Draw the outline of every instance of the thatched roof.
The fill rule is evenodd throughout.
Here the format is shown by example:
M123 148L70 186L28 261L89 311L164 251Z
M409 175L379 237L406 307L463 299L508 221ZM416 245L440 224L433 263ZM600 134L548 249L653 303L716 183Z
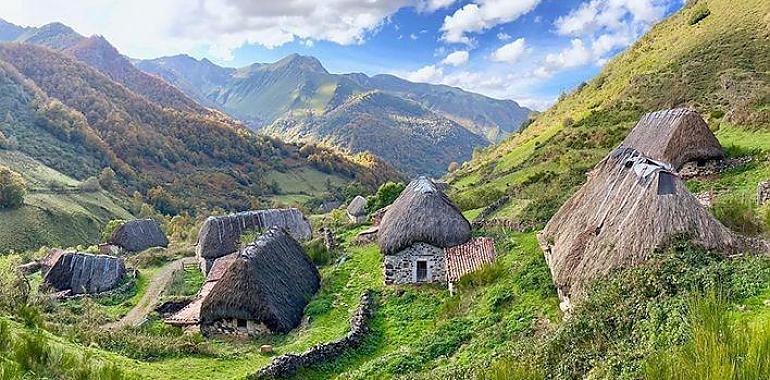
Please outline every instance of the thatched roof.
M445 248L463 244L470 239L471 225L458 208L427 177L420 177L409 184L384 215L379 227L379 243L381 251L387 255L392 255L416 243L422 242L438 247Z
M139 252L154 247L167 247L169 242L157 221L150 219L141 219L139 220L133 220L125 222L115 229L109 240L109 243L130 252Z
M351 201L347 208L347 213L352 216L356 217L365 216L366 214L366 210L367 200L362 195L358 195Z
M205 281L195 299L183 308L171 316L165 319L166 323L179 326L196 325L200 323L200 312L203 301L207 298L217 283L227 271L232 263L238 258L238 254L234 253L229 255L221 257L215 260L211 269L208 273Z
M456 282L464 275L475 271L486 264L493 263L496 259L496 253L493 239L485 237L473 238L466 243L461 245L445 249L445 255L447 279L448 282Z
M311 226L300 210L293 208L288 209L274 209L242 212L218 217L209 217L204 223L199 233L196 253L199 257L213 259L237 252L240 237L244 232L252 230L259 232L266 230L272 227L280 227L288 231L295 239L306 240L311 237Z
M698 245L730 254L742 252L747 248L746 240L726 228L711 215L685 187L683 182L667 164L651 160L632 149L620 147L599 163L589 175L587 183L561 207L538 237L560 296L568 309L570 297L578 294L588 282L615 269L637 264L647 259L656 248L666 244L675 236L686 235Z
M709 128L706 122L695 111L687 109L672 109L645 114L640 120L622 143L623 146L635 149L644 155L655 160L666 162L672 165L674 170L678 170L684 163L692 161L703 161L713 159L720 159L724 157L724 153L719 142Z
M83 253L74 253L68 252L60 255L58 260L44 276L44 283L59 291L70 290L70 294L95 294L110 290L119 284L126 272L125 266L122 258L102 255L95 255Z
M254 320L265 324L271 331L285 333L296 327L300 323L305 307L320 286L320 276L316 268L301 246L288 234L283 229L273 228L263 235L253 244L242 250L230 265L202 302L200 312L200 320L203 325L222 319L233 319Z

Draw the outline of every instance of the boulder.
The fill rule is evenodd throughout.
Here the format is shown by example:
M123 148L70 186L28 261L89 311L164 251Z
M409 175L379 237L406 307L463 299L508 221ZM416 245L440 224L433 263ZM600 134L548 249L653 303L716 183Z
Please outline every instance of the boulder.
M110 244L121 248L130 252L139 252L154 247L167 247L169 242L157 221L150 219L135 220L128 221L120 225L113 233L109 240Z

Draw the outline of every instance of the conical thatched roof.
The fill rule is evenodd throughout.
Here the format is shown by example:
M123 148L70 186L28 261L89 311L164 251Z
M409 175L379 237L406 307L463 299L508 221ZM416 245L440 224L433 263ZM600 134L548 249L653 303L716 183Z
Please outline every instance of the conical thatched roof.
M709 128L706 122L695 111L687 109L673 109L649 113L643 116L626 138L621 145L627 147L635 149L644 155L655 160L666 162L672 165L673 169L678 170L686 162L724 158L724 153L720 144Z
M698 245L727 253L738 253L748 248L745 239L733 233L714 218L685 187L683 182L667 164L651 160L633 149L620 147L599 163L589 175L587 183L563 205L538 236L560 296L569 309L569 298L579 293L588 282L617 268L633 265L646 260L656 248L666 244L676 235L686 235Z
M168 240L161 228L159 223L151 219L142 219L129 221L122 224L114 231L109 240L110 244L120 247L131 252L139 252L154 247L164 247L168 246Z
M126 272L125 266L122 258L103 255L67 252L60 255L57 261L44 276L44 283L59 291L70 290L70 294L96 294L110 290L120 283Z
M200 315L201 324L207 324L222 319L233 319L254 320L264 323L271 331L284 333L289 331L300 323L305 307L320 286L320 276L315 266L299 244L287 233L282 229L272 228L254 243L240 252L201 304Z
M438 247L445 248L463 244L470 239L471 225L461 212L448 198L444 193L439 190L431 180L425 177L420 177L409 184L384 215L380 224L378 236L380 249L385 255L392 255L416 243L425 243Z
M347 213L352 216L357 217L366 215L366 210L367 200L362 195L358 195L351 201L347 208Z

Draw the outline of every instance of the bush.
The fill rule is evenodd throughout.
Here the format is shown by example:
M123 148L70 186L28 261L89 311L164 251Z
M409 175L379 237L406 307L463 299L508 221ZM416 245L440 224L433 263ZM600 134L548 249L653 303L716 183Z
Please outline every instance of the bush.
M0 166L0 209L5 208L15 208L19 207L23 204L26 193L26 184L23 178L17 173L6 167Z
M113 219L108 222L103 229L101 235L101 242L107 242L110 238L116 229L122 225L126 221L121 219Z
M761 224L754 205L754 202L746 197L736 196L721 198L716 201L712 207L712 211L715 217L726 226L739 233L750 236L755 236L759 234L764 230Z
M369 213L373 212L390 205L395 201L407 185L401 183L387 182L379 187L375 195L368 197L367 202L367 206L366 208Z
M96 192L102 189L99 180L95 177L91 176L93 177L89 177L85 180L79 185L80 190L86 192Z
M113 188L114 183L116 174L112 168L106 167L99 173L98 181L101 187L108 190Z
M709 9L705 7L701 7L701 8L696 9L692 15L689 20L689 25L694 25L698 23L710 15L710 11Z
M329 264L334 258L334 253L327 250L323 238L317 238L307 243L305 247L308 255L316 266L323 266Z

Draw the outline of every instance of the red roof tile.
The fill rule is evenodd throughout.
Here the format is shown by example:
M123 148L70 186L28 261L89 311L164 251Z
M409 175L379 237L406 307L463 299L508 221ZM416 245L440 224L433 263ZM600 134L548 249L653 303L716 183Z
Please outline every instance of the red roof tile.
M464 275L472 272L484 265L496 261L496 255L494 241L490 238L483 237L481 238L473 238L466 243L461 245L448 248L445 249L445 254L447 277L447 282L456 282Z

